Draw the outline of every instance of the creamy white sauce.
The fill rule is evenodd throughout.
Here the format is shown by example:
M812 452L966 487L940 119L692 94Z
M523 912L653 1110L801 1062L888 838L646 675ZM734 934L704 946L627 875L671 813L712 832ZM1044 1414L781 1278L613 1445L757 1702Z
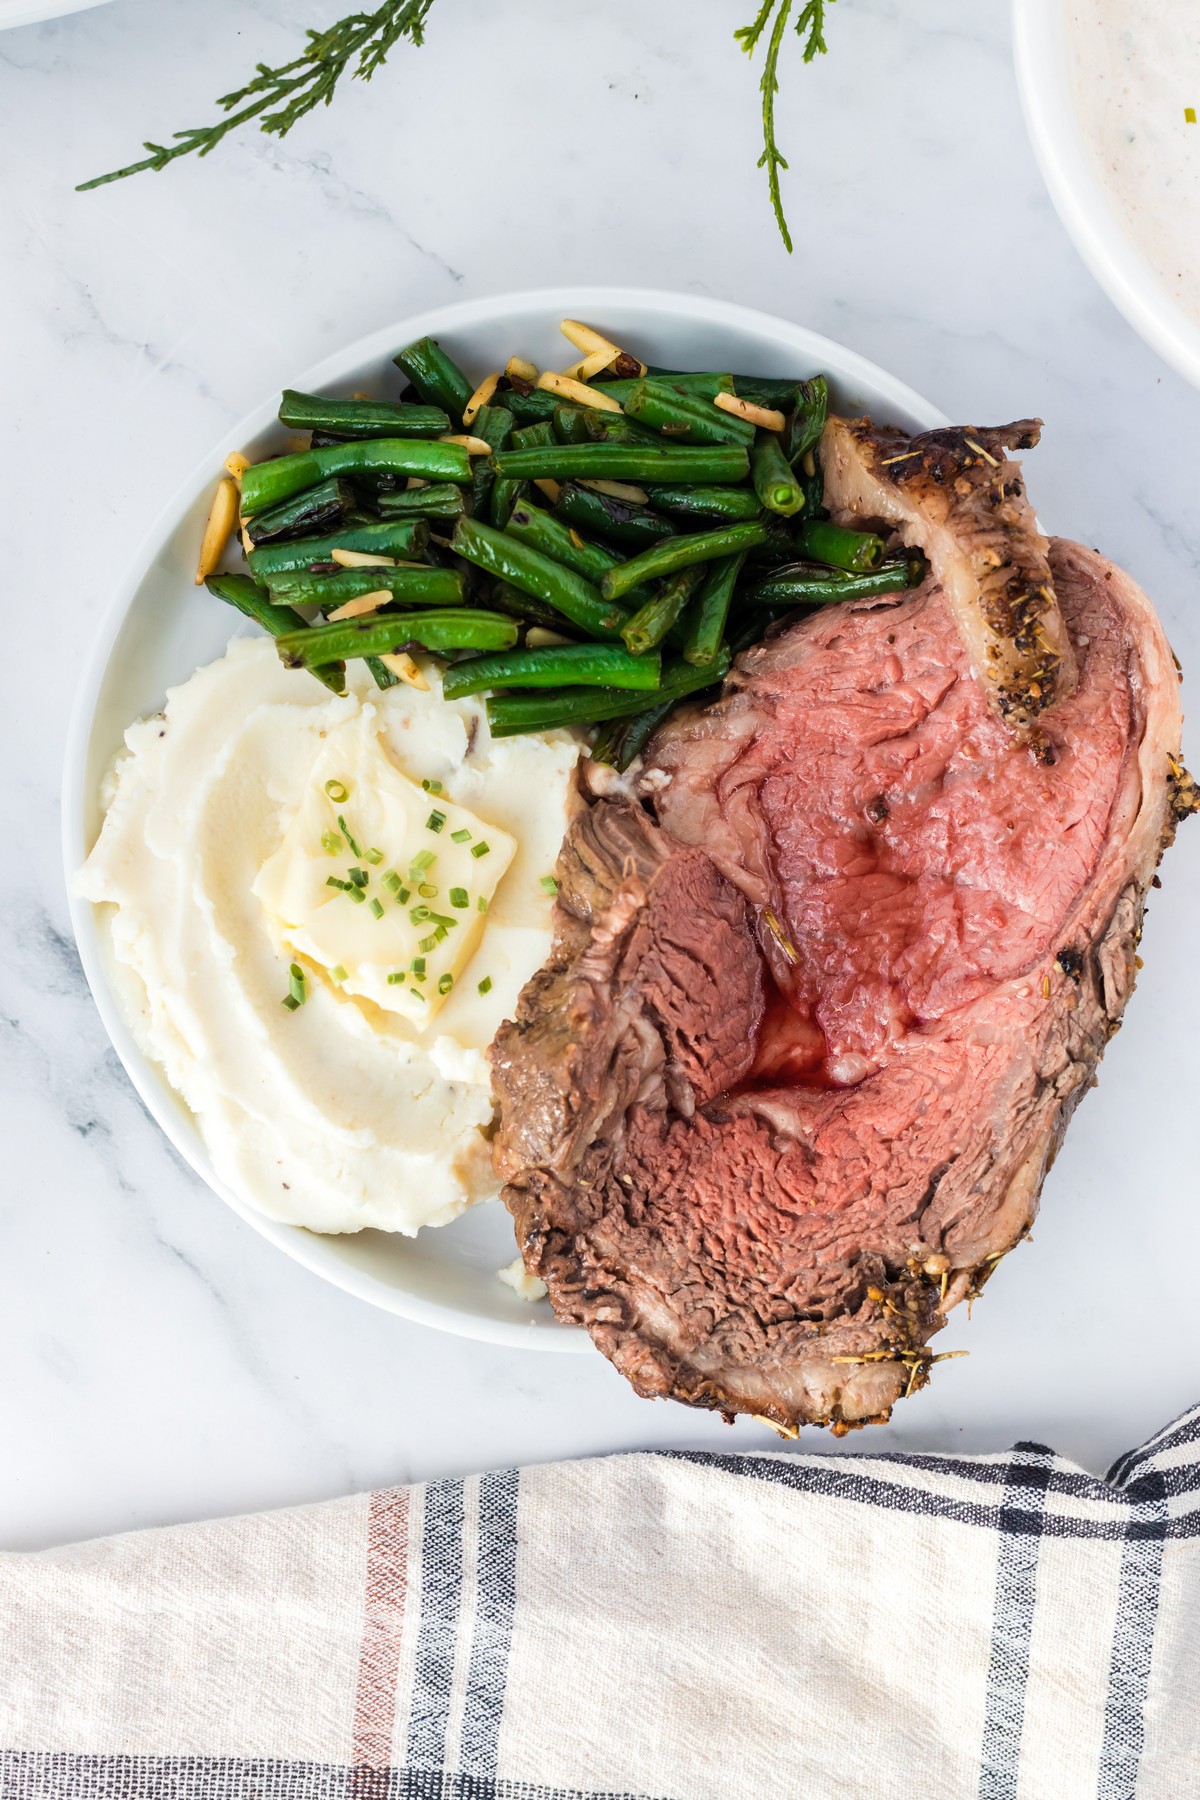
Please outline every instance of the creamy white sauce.
M1084 136L1093 154L1116 217L1172 298L1193 321L1200 322L1200 123L1188 123L1186 108L1200 113L1200 6L1191 0L1072 0L1068 13L1075 105Z
M283 668L269 639L235 639L225 657L169 692L165 713L132 726L105 796L108 809L101 835L79 878L80 891L102 909L124 1006L142 1050L159 1064L196 1116L217 1174L267 1215L326 1233L378 1228L406 1233L443 1222L497 1191L487 1139L493 1113L486 1049L524 984L549 953L553 902L541 884L555 863L574 799L575 741L564 733L491 742L480 701L443 702L438 693L399 687L380 694L361 665L350 665L347 696L335 697L308 676ZM447 801L469 810L473 830L494 828L516 844L450 992L428 1026L372 1002L366 980L356 996L301 952L308 998L296 1011L283 1007L295 945L282 939L275 895L264 901L260 876L311 799L314 770L324 778L325 746L338 742L344 764L361 738L366 772L381 748L405 777L439 782ZM389 816L353 793L355 767L344 768L352 797L343 809L353 832L356 798L372 838L387 834ZM393 861L409 848L400 842L380 846ZM371 919L364 905L352 922Z

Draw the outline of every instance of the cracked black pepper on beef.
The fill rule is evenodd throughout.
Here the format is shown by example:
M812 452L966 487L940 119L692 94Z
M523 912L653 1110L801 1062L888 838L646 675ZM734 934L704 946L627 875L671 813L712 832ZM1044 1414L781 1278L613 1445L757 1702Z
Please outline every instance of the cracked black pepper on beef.
M809 613L740 658L718 703L677 715L650 746L637 795L596 798L574 821L561 856L557 943L492 1051L501 1119L494 1150L527 1268L545 1280L559 1316L582 1325L640 1393L768 1418L779 1426L876 1421L927 1377L933 1333L1028 1229L1048 1166L1132 990L1144 895L1177 822L1197 801L1181 766L1178 673L1150 603L1132 581L1097 554L1039 534L1009 449L1036 442L1037 426L934 432L912 440L834 418L822 443L827 505L839 521L884 521L928 553L931 577L916 592Z

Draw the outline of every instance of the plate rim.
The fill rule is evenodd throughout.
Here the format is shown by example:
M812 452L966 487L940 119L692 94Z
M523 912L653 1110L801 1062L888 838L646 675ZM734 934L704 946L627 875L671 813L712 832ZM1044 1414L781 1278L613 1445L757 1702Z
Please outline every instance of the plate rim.
M132 1085L165 1139L200 1180L244 1221L293 1260L341 1290L397 1316L476 1341L556 1353L587 1353L593 1346L582 1328L489 1319L384 1283L366 1271L326 1262L320 1235L268 1218L217 1176L203 1148L194 1119L164 1075L141 1050L123 1016L104 963L94 906L74 892L74 878L87 852L85 776L98 696L118 635L150 565L226 457L276 422L278 395L274 389L204 453L171 492L127 560L96 625L71 704L65 742L61 795L61 847L68 913L88 987L106 1033ZM869 359L821 333L740 303L655 288L571 284L491 294L410 313L337 349L292 378L304 392L341 380L344 369L375 361L390 361L396 346L420 336L485 324L518 310L534 308L567 316L603 316L605 307L637 308L654 315L753 329L785 345L789 337L799 354L836 365L841 380L859 381L931 428L950 424L948 417L912 388ZM187 1131L173 1129L173 1117L189 1120Z

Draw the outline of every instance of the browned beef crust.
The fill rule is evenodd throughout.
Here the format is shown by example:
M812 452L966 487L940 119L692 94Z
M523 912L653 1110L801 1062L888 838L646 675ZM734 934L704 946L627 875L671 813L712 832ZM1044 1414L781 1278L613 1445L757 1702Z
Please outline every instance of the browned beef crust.
M936 585L887 607L827 609L747 654L719 706L671 725L652 753L654 811L632 799L599 800L576 817L561 855L557 942L492 1051L501 1122L494 1150L527 1268L545 1280L558 1315L583 1326L639 1393L765 1417L787 1431L808 1420L842 1426L879 1419L928 1376L931 1336L1027 1230L1064 1131L1132 992L1144 896L1163 848L1196 798L1177 761L1180 722L1176 670L1149 603L1129 579L1080 547L1055 543L1050 559L1080 659L1080 690L1058 719L1062 742L1048 764L1016 744L976 698L966 661L937 675L958 641ZM1019 807L1051 809L1080 840L1050 879L1009 845ZM930 862L942 833L954 869L971 868L972 894L904 874L912 844ZM1012 899L998 948L970 934L970 919ZM784 841L798 791L808 822L830 815L812 842ZM859 957L864 933L894 932L893 953ZM960 936L930 956L919 941L959 921ZM874 806L882 768L892 771L886 806ZM810 717L820 693L837 712Z

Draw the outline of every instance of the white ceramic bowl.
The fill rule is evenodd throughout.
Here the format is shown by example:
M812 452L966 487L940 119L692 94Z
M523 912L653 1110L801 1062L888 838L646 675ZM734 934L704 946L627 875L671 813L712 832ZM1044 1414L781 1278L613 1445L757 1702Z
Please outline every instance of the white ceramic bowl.
M1101 286L1137 332L1175 369L1200 386L1200 326L1180 308L1117 214L1104 189L1095 158L1079 122L1073 91L1068 13L1072 0L1013 0L1014 48L1017 77L1028 130L1049 194L1070 237Z
M481 375L516 351L552 368L573 357L557 326L561 317L574 315L595 323L648 360L671 366L722 368L767 375L829 374L837 406L913 429L945 424L945 418L918 395L865 360L816 334L748 309L707 299L625 289L571 288L478 300L410 317L355 344L295 378L301 390L396 392L399 379L390 361L394 352L425 333L436 336L471 374ZM479 1207L442 1228L408 1239L375 1231L326 1238L267 1219L215 1176L195 1121L156 1066L140 1053L120 1013L92 907L72 895L71 910L82 961L103 1021L134 1086L177 1150L210 1187L260 1233L307 1267L351 1293L409 1318L492 1342L559 1350L586 1349L584 1333L558 1326L546 1302L530 1308L495 1278L515 1250L509 1217L499 1203ZM151 529L109 607L76 704L69 736L64 783L64 853L68 885L97 837L101 822L99 786L130 722L161 707L166 690L221 653L237 621L192 582L196 552L215 477L232 449L259 456L279 447L275 394L248 415L187 479Z
M0 0L0 29L21 26L45 21L88 9L107 2L105 0Z

